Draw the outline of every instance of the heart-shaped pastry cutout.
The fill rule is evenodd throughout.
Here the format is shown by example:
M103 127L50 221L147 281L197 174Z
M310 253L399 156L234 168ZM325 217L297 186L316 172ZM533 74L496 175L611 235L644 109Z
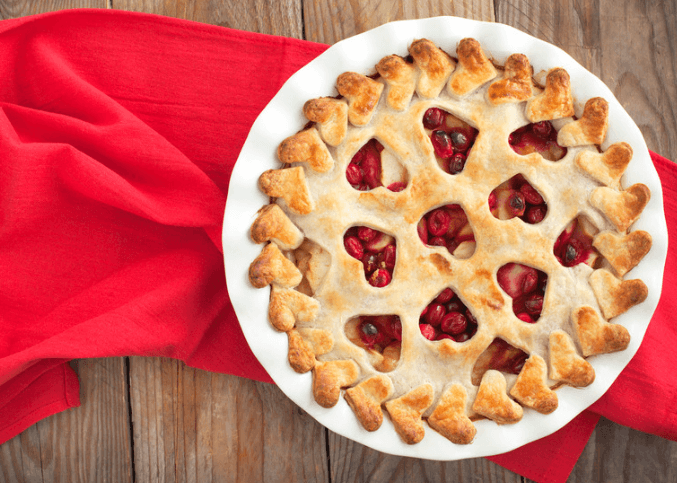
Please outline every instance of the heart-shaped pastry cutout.
M338 77L336 85L338 92L348 100L348 119L350 123L356 126L363 126L369 123L378 104L379 99L384 87L384 84L361 74L350 72L345 72Z
M422 217L417 226L418 236L424 244L430 246L444 246L453 256L463 259L469 258L474 253L476 245L474 233L463 208L457 204L443 206L427 213Z
M518 102L526 100L532 97L533 93L533 85L532 80L533 70L526 56L518 53L510 55L506 61L502 79L494 81L489 87L487 96L491 103L495 105Z
M605 137L608 126L608 102L602 98L590 98L585 105L583 114L581 118L562 127L558 134L557 141L560 145L568 147L593 144L597 145L602 143Z
M446 173L456 175L463 171L466 161L478 135L478 130L463 120L440 108L429 108L424 114L422 122L427 134L431 141L438 165Z
M543 309L548 277L546 273L526 265L515 263L508 263L500 268L497 273L497 280L499 285L512 299L512 305L515 316L522 321L528 323L535 323L540 317Z
M610 272L604 269L600 269L594 271L590 276L590 283L604 316L607 320L612 318L625 312L634 306L644 301L648 294L648 289L644 282L640 280L621 280L617 278Z
M606 187L600 187L595 189L592 193L590 200L591 204L602 212L616 227L621 232L625 232L639 217L650 199L650 190L644 184L638 183L621 192L614 189Z
M552 120L575 115L570 77L566 70L558 67L550 70L547 75L545 89L538 95L527 103L526 111L526 115L529 120L534 123L542 121Z
M622 277L629 271L637 265L649 251L652 245L652 238L649 233L641 230L636 230L627 235L619 235L610 231L606 231L598 234L593 241L593 246L607 259L618 276Z
M547 205L542 195L526 179L522 174L519 174L502 183L491 192L488 199L489 208L494 217L501 220L508 220L517 217L526 223L531 224L539 223L544 219L547 214Z
M419 328L423 336L427 339L433 341L448 339L461 343L466 341L473 337L477 331L478 325L477 320L469 309L452 289L447 287L428 304L421 313L419 320Z
M578 337L580 346L584 356L590 356L598 354L608 353L627 349L630 339L629 331L624 327L618 324L612 324L604 321L592 307L588 306L583 306L573 310L572 315L572 321Z

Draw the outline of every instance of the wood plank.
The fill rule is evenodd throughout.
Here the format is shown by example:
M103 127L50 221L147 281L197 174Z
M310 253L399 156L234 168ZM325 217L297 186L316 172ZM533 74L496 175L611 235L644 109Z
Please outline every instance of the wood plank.
M168 359L133 357L130 363L131 397L136 479L140 481L194 482L227 481L239 482L262 481L327 481L328 470L326 462L324 428L285 397L277 387L245 379L193 369L179 361Z
M391 21L408 19L425 18L445 15L449 15L488 21L494 21L494 9L492 0L480 0L457 2L429 0L425 2L402 2L398 0L381 0L377 1L367 0L346 1L322 0L310 0L303 3L306 39L317 42L331 44Z
M131 443L126 382L126 366L124 358L82 360L73 363L81 382L81 407L73 408L40 421L0 447L0 481L29 483L46 481L81 482L85 483L110 481L121 482L133 482L132 473Z
M217 2L209 0L178 0L174 2L169 2L161 0L112 0L112 8L150 13L185 19L249 31L303 39L303 29L301 13L301 0L282 0L278 1L254 0L247 1L237 0L222 0Z
M109 0L9 0L6 1L0 1L0 19L5 19L14 18L41 13L74 8L107 8Z

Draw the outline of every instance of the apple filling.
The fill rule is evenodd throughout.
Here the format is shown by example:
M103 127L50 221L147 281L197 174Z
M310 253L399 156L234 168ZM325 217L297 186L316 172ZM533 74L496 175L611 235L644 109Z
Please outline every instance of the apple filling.
M439 108L429 108L423 116L423 125L431 141L438 164L442 170L451 175L455 175L463 171L469 153L478 134L478 130L474 128L464 121L449 113Z

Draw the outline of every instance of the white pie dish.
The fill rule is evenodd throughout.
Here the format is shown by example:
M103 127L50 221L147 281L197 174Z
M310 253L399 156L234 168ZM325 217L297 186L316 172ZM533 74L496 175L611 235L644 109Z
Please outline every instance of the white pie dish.
M281 389L296 403L329 429L358 442L387 453L436 460L452 460L503 453L555 432L603 395L637 351L659 299L667 250L667 230L663 211L661 185L640 131L606 86L560 49L504 25L447 17L394 22L336 44L291 77L254 123L232 174L224 220L223 242L226 274L230 297L252 351ZM287 364L287 336L274 330L267 319L269 290L254 289L247 279L249 265L262 249L249 239L249 229L259 210L269 199L257 189L259 173L280 166L275 154L279 142L298 131L307 121L302 114L302 106L307 99L335 94L335 82L338 75L347 70L369 74L381 58L392 53L406 55L408 45L416 38L427 38L449 52L453 52L457 43L464 37L476 38L490 57L501 63L511 54L518 52L526 54L536 72L557 66L563 67L570 73L578 114L587 98L602 96L609 102L610 125L604 147L618 141L626 141L633 147L634 157L624 177L624 186L640 181L649 187L652 197L641 218L632 228L649 231L653 238L652 250L626 278L640 278L648 285L649 295L645 302L614 320L627 328L631 335L630 345L625 351L589 358L596 372L596 382L584 389L558 388L559 408L548 416L525 409L524 418L514 425L500 426L489 420L478 421L475 441L467 446L454 445L431 429L426 428L426 437L417 445L408 445L402 442L389 422L372 434L362 428L343 399L332 409L321 408L313 399L310 373L299 375Z

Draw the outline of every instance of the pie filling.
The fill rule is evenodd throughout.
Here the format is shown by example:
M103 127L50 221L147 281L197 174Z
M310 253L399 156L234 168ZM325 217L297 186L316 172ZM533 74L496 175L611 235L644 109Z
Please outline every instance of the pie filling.
M572 267L583 262L593 268L597 268L601 263L602 258L599 252L593 246L593 240L598 231L585 217L579 216L570 222L557 239L554 245L554 253L559 262L566 267Z
M356 226L347 230L344 236L344 246L348 254L362 262L366 279L371 286L378 287L384 287L391 283L396 260L396 240L392 236L366 226Z
M390 191L397 192L404 190L407 186L406 173L403 167L396 161L389 158L384 153L384 147L377 139L371 139L354 155L346 169L346 177L351 186L358 191L368 191L385 185Z
M435 341L450 339L460 343L468 340L476 333L478 325L477 320L469 309L452 289L447 287L422 310L419 320L419 327L422 334L428 340Z
M469 258L474 253L476 245L474 233L463 208L457 204L450 204L430 211L424 215L418 223L417 228L419 237L426 246L444 246L453 256L463 259Z
M464 121L449 113L439 108L429 108L423 116L423 125L432 143L437 162L441 169L447 173L453 175L460 173L464 169L467 158L479 131Z
M508 263L500 268L497 273L497 280L499 285L512 299L512 303L513 311L517 318L528 323L534 323L540 318L543 306L547 283L547 274L541 271L523 264L513 263Z
M358 346L366 350L372 355L375 369L381 372L388 372L394 369L400 357L402 334L402 325L398 315L384 315L372 316L362 315L351 319L346 323L345 332L348 339Z
M473 368L471 379L472 385L479 386L485 372L491 369L510 374L519 374L522 369L527 358L528 354L505 341L499 338L495 338L485 351L479 356Z
M549 120L535 123L531 123L516 130L509 135L509 144L515 152L521 155L526 155L537 152L544 158L551 161L557 161L563 158L568 150L557 143L557 131Z
M547 214L547 205L541 194L527 181L523 175L518 174L503 183L493 190L489 197L488 202L490 210L494 217L501 220L507 220L517 217L526 223L531 224L539 223L544 219Z

